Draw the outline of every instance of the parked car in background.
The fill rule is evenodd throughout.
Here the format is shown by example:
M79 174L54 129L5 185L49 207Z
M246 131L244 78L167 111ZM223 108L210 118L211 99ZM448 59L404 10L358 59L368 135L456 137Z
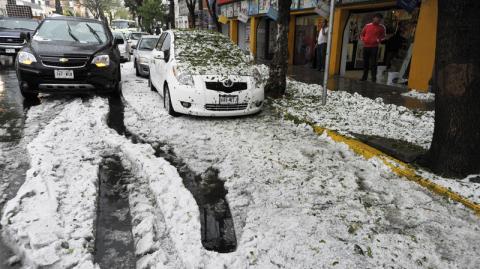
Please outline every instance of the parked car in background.
M35 31L39 24L38 20L32 19L20 18L4 17L0 17L0 55L9 55L15 57L18 52L26 43L26 35L32 35Z
M130 52L130 47L128 43L127 41L126 43L126 37L124 33L122 32L113 31L112 33L115 39L119 39L123 40L123 44L119 44L118 47L120 53L121 59L122 62L126 62L130 61L131 57Z
M229 116L253 114L261 110L264 103L264 92L263 79L258 68L254 65L249 56L245 55L239 47L231 42L229 38L217 32L197 30L175 30L163 32L156 46L152 52L153 60L150 65L149 82L152 90L156 90L163 96L165 108L172 117L179 113L204 116Z
M134 66L136 70L136 76L149 76L149 65L152 59L152 51L156 45L158 41L160 36L154 35L144 35L139 41L137 46L133 46Z
M130 54L133 54L133 51L132 46L136 46L141 37L145 35L148 35L148 33L142 32L131 32L127 35L127 39L129 44L130 50Z
M118 94L120 90L121 73L120 68L120 55L117 45L122 45L123 39L115 39L107 26L102 22L98 20L73 17L54 17L44 19L33 36L28 42L25 47L21 49L16 60L16 70L21 93L26 98L35 98L39 92L50 93L85 93L92 92Z

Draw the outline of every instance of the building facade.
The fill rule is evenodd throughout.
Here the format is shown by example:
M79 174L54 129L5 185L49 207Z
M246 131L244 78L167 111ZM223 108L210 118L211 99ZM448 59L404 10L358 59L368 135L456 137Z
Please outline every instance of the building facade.
M342 76L355 79L360 77L363 66L362 52L363 46L359 39L359 35L364 25L370 21L375 13L383 14L388 39L380 45L378 58L382 71L379 83L389 83L388 78L398 78L393 81L408 84L408 87L422 91L428 91L432 75L436 46L437 0L423 0L420 5L411 9L398 6L399 0L342 0L337 3L335 11L332 40L332 48L329 75L334 76ZM220 21L224 23L222 31L243 49L250 52L260 61L270 61L273 56L273 46L276 34L276 8L279 0L218 0ZM321 16L321 5L324 0L293 0L290 14L289 37L289 64L298 65L306 65L311 63L315 56L315 47L320 23L326 19Z

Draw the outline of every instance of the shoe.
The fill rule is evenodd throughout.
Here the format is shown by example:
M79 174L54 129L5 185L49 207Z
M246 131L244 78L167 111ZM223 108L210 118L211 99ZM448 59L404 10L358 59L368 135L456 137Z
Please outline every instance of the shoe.
M368 80L365 78L361 78L360 81L363 81L361 82Z
M376 83L376 79L372 79L372 82L375 83Z

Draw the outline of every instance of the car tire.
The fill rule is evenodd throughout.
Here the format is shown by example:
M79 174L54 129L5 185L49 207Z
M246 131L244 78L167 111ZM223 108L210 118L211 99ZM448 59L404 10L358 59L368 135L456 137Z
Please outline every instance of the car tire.
M111 97L117 97L121 96L121 70L119 65L118 70L118 72L117 81L116 81L112 91L110 94Z
M173 108L170 95L169 89L167 85L165 85L164 92L164 106L169 115L170 115L174 117L180 116L179 115Z
M138 61L134 60L134 64L136 73L136 76L140 77L141 76L139 71L138 68L137 62Z
M20 90L23 97L27 100L31 100L38 99L38 93L26 92L22 90Z
M151 80L151 78L149 74L148 85L150 87L151 91L157 92L157 90L153 84Z

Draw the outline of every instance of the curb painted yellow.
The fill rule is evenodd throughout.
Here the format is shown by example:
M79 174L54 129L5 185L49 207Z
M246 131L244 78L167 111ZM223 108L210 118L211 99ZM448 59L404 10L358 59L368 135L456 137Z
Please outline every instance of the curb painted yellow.
M288 113L283 112L287 117L293 119L297 122L302 122L311 126L316 134L321 135L326 133L333 141L346 144L352 150L357 154L362 156L368 160L374 157L378 158L396 174L420 185L439 195L443 196L462 204L466 207L474 211L480 217L480 205L440 185L435 183L428 179L424 178L417 173L414 167L388 155L379 150L372 147L356 139L344 136L336 132L319 126L307 121L298 118Z

